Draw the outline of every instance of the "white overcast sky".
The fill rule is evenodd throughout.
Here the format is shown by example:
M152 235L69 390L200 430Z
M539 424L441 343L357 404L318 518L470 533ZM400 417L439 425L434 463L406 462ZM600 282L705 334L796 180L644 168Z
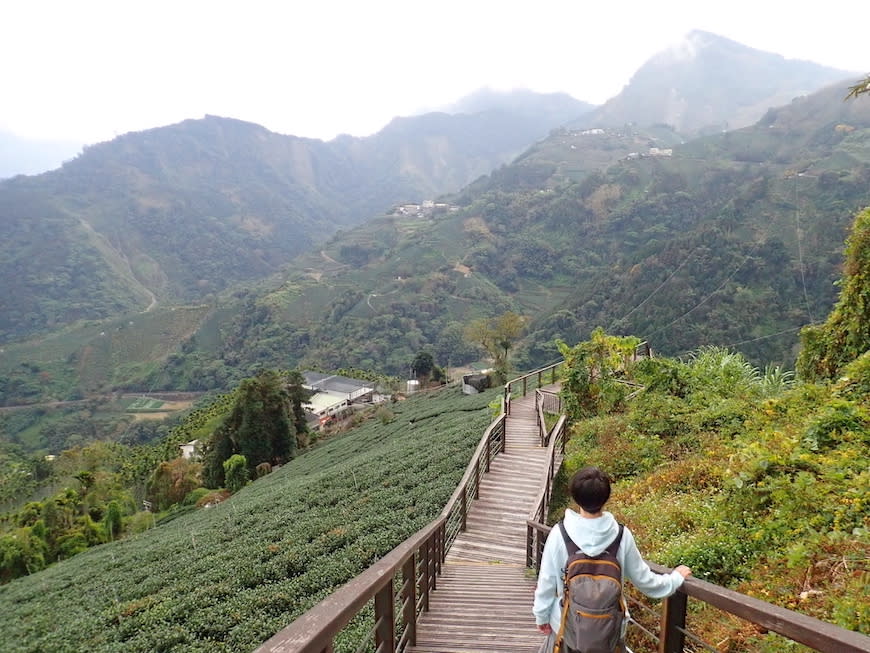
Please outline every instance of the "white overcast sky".
M124 133L214 114L252 121L280 133L328 139L342 132L362 136L376 132L393 117L447 104L479 88L526 88L543 92L561 91L597 104L618 93L648 57L676 43L691 29L704 29L755 48L862 73L870 72L870 3L865 0L828 0L822 3L772 0L602 0L443 0L420 2L413 0L291 0L267 2L255 0L90 1L2 0L0 7L0 128L23 137L97 142Z

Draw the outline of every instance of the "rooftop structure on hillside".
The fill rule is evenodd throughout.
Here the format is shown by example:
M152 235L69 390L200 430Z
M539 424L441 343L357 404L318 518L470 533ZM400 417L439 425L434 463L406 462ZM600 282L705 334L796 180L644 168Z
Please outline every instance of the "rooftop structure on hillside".
M318 392L324 392L339 396L350 402L359 401L364 401L371 398L375 388L373 383L336 375L330 375L306 370L303 375L305 381L302 387Z
M302 373L304 378L304 387L314 392L305 405L306 411L318 421L309 417L309 429L314 425L315 430L333 419L348 413L351 409L351 404L372 401L374 393L374 384L337 375L329 375L311 371L307 371Z

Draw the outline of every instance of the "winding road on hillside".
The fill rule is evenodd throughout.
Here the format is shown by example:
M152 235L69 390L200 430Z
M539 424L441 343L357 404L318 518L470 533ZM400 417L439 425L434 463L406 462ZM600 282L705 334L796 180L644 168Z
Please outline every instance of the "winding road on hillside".
M53 408L84 405L90 402L104 400L114 400L132 397L148 397L159 398L169 396L182 396L188 399L194 400L206 393L203 392L167 392L150 392L96 395L85 399L75 400L67 400L46 402L27 404L19 404L8 406L0 406L0 413L26 409Z

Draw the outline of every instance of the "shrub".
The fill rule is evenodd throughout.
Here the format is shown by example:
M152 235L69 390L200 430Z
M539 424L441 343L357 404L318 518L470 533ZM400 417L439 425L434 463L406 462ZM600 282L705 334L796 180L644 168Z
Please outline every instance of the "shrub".
M199 508L215 505L229 498L230 494L227 490L210 490L198 499L195 505Z
M696 577L724 586L746 577L751 562L757 553L755 541L744 528L732 523L726 528L720 527L715 530L697 531L675 541L665 555L666 563L672 565L683 564L689 566Z
M803 440L804 446L815 452L824 451L835 445L844 433L851 431L866 433L868 420L866 414L851 402L839 400L833 400L811 424L804 434Z
M200 500L204 497L213 493L213 491L203 487L200 487L188 493L184 498L181 504L187 506L194 505L198 505Z
M234 493L246 485L249 479L246 456L235 454L223 462L223 467L226 487L229 492Z
M639 431L647 434L665 439L675 438L688 434L692 429L690 420L691 414L691 408L683 399L667 394L644 392L636 401L629 413L633 427Z
M376 416L382 425L386 425L392 422L395 418L393 411L387 406L380 406L376 412Z
M834 388L835 393L842 397L861 402L867 402L870 397L870 350L859 357L853 362L844 368L841 376Z

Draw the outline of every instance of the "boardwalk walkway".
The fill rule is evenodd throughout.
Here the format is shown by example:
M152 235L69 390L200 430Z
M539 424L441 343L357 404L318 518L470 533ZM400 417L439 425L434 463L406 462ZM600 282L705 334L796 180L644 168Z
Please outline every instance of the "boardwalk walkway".
M482 477L479 499L472 503L465 531L460 533L448 552L436 590L431 596L430 611L421 615L417 628L417 644L407 650L417 653L469 653L473 652L536 653L546 639L537 632L531 612L535 582L525 569L526 521L541 487L541 480L547 469L547 451L541 447L534 412L534 393L513 401L506 425L506 451L493 460L490 473Z

